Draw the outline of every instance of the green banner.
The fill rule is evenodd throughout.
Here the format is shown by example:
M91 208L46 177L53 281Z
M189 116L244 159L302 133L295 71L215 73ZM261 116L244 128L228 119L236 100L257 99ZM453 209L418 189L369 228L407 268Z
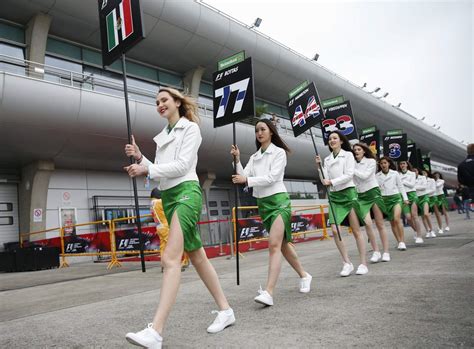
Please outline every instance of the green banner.
M388 130L386 133L387 136L398 135L402 134L403 132L403 130L402 129L398 129L396 130Z
M219 71L224 69L228 67L236 64L245 60L245 51L242 51L238 53L222 60L218 62L218 69Z
M297 86L292 90L288 93L290 99L292 98L301 91L306 88L309 84L310 83L306 80Z
M321 101L323 108L325 108L330 107L334 105L340 104L344 102L344 97L342 96L338 96L332 98L326 99Z
M365 134L371 133L376 131L376 126L370 126L372 127L364 128L363 127L362 132L363 136Z

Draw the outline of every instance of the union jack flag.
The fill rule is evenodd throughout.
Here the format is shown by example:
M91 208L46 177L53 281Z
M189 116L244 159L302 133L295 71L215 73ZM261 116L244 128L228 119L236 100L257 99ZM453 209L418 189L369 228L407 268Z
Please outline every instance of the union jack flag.
M298 105L296 109L295 110L294 115L292 119L292 125L294 126L299 125L300 127L304 126L306 122L305 117L305 112L304 114L301 105Z
M305 116L306 118L311 116L312 117L316 118L320 113L320 106L316 103L315 96L311 96L308 100L307 107L306 106Z

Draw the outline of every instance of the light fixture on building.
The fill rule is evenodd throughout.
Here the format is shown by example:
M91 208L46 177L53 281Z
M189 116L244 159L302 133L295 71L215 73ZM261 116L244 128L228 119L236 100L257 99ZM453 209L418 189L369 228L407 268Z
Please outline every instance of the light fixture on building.
M422 119L418 119L421 121L425 120L425 117L420 118Z
M401 103L402 102L398 103L396 107L399 108L400 108L401 104Z
M379 99L385 98L390 94L387 92L383 95L376 98Z
M256 18L256 19L253 24L250 28L250 29L255 27L258 28L262 22L262 19L260 18Z
M319 57L319 55L320 54L316 53L313 58L314 61L317 61Z
M373 91L369 92L371 94L375 93L379 91L380 91L381 88L380 87L376 87Z
M365 81L361 88L363 89L367 87L367 83Z

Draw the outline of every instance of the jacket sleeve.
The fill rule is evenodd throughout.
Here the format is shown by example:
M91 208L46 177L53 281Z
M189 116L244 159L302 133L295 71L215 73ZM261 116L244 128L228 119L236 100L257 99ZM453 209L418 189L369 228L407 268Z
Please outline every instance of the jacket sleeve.
M441 179L440 179L435 182L436 184L436 189L438 190L443 188L444 186L445 181Z
M271 164L268 174L261 176L247 177L247 182L249 187L262 186L267 186L272 184L282 178L284 174L284 170L286 166L286 155L285 151L279 151L276 155Z
M251 176L253 168L253 156L251 156L247 164L244 169L240 161L237 164L237 174L242 175L243 175L246 177L247 177ZM233 165L234 165L233 161L232 164Z
M394 171L396 176L396 184L400 193L402 196L404 201L408 201L408 198L403 184L400 176L398 172Z
M354 175L355 164L355 160L353 154L350 152L346 152L346 154L344 166L344 173L340 176L333 179L331 179L332 186L335 186L344 184L352 180Z
M368 164L367 168L363 169L358 169L357 166L355 166L354 171L354 175L359 178L363 180L369 179L371 175L375 173L376 165L376 164L375 160L371 159L370 158Z
M183 135L182 142L179 153L175 160L169 162L164 164L151 164L148 166L150 178L171 178L180 177L186 174L189 170L194 162L197 158L197 152L202 140L200 133L199 126L193 122L191 126L184 130L185 134Z
M410 174L401 178L403 185L410 189L415 189L416 179L416 175L412 175Z

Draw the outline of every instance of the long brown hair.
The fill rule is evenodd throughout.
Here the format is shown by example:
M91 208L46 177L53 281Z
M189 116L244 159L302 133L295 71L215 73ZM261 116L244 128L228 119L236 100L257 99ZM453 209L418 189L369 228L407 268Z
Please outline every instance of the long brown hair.
M328 134L328 148L331 153L333 151L330 145L329 144L329 138L332 134L336 133L341 141L341 149L350 152L354 154L351 146L349 141L345 135L344 135L339 131L333 131Z
M389 169L396 171L395 163L394 162L391 158L387 156L383 156L383 157L379 159L378 166L378 171L380 171L382 170L380 164L381 161L386 160L389 164Z
M376 158L374 154L370 149L365 143L357 143L352 146L352 148L353 150L355 146L357 146L363 149L364 153L364 157L369 158L376 160Z
M158 93L162 92L166 92L176 101L181 101L181 105L178 107L180 116L184 116L190 121L194 122L198 124L200 123L200 118L198 112L198 106L194 98L187 95L183 94L179 91L173 88L167 87L161 87Z
M268 127L271 133L272 133L271 138L271 142L275 145L285 150L288 154L292 152L291 151L287 144L283 141L279 135L276 127L272 122L271 120L267 119L260 119L255 125L255 129L258 123L265 123ZM255 140L256 144L257 150L261 148L261 144L257 139Z
M400 164L400 163L405 162L407 163L407 167L408 171L413 171L413 167L409 161L399 161L397 165L399 173L400 171L401 173Z

